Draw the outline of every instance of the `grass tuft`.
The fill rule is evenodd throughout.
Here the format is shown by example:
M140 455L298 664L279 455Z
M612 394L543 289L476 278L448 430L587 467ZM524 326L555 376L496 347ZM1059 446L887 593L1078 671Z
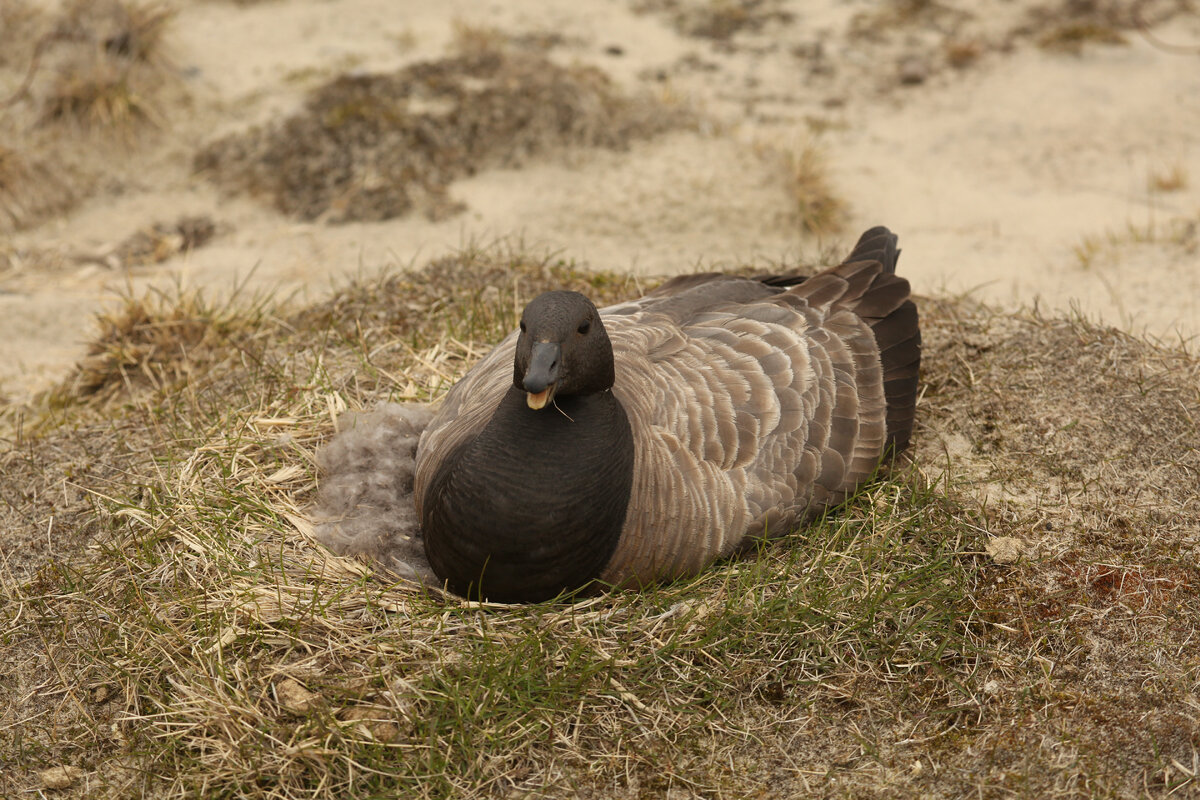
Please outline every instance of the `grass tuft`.
M986 49L984 44L979 39L971 38L963 39L949 39L943 46L943 51L947 64L956 69L965 69L975 64L983 55Z
M174 13L169 7L156 3L144 4L122 0L78 0L65 6L57 23L45 36L45 42L58 45L48 54L58 62L54 77L40 99L40 118L43 123L69 121L94 129L123 132L135 124L158 120L152 99L161 87L169 62L165 54L165 35Z
M99 61L89 64L77 64L63 70L43 106L42 122L73 121L90 128L113 129L124 129L136 124L150 121L156 118L151 106L136 88L128 70L106 61Z
M771 24L786 24L795 20L795 14L780 0L638 0L632 6L637 13L656 13L665 15L675 29L684 35L712 40L721 43L729 42L735 35L744 32L756 32Z
M1148 180L1148 187L1151 191L1164 193L1177 192L1188 187L1188 171L1182 166L1177 164L1166 170L1152 172Z
M1101 233L1084 235L1071 249L1079 267L1086 270L1110 262L1119 257L1126 248L1149 243L1166 243L1190 253L1195 252L1198 245L1197 234L1198 221L1191 218L1177 217L1164 222L1135 223L1130 220L1123 228L1109 229Z
M849 212L846 201L834 191L829 175L826 154L814 144L809 143L786 151L784 157L790 195L794 201L800 227L809 233L818 236L838 233L844 228Z
M1127 45L1129 41L1122 32L1111 25L1090 21L1066 22L1042 33L1037 39L1038 46L1046 50L1065 52L1079 55L1086 44Z
M77 201L78 191L68 176L50 160L32 155L28 152L0 145L0 232L18 230L69 208Z
M0 0L0 139L9 145L0 147L0 233L32 227L70 209L94 190L101 177L122 162L135 133L145 130L148 123L162 128L166 121L159 109L164 90L173 83L167 36L174 12L166 5L125 0L74 0L61 4L35 4L13 0ZM96 148L115 145L104 159L96 156Z
M222 303L209 302L202 291L177 289L171 292L156 289L141 298L127 297L119 309L99 314L96 321L99 332L67 381L49 394L50 404L60 406L84 400L99 408L112 400L122 400L147 390L166 392L171 386L180 385L194 372L211 368L213 359L227 358L232 348L244 357L252 358L253 340L263 321L265 299L245 301L236 291Z

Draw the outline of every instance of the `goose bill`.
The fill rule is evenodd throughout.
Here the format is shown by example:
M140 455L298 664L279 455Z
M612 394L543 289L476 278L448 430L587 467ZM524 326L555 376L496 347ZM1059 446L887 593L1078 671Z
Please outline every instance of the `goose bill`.
M527 404L531 409L538 410L542 409L552 400L555 384L552 383L545 389L539 392L527 392Z

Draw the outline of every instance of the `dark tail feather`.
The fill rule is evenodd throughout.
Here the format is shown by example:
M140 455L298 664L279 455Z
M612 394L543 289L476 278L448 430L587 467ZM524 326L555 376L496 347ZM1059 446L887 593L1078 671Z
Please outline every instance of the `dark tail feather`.
M880 350L883 373L884 389L887 406L887 446L895 455L907 449L914 425L921 352L921 339L918 310L914 302L907 299L898 309L873 327ZM887 335L881 336L880 328L886 325Z
M909 297L910 291L908 281L894 275L900 251L897 236L885 227L879 226L865 232L844 264L868 261L875 261L882 265L884 272L876 277L854 305L855 312L871 326L880 352L887 412L887 448L894 454L901 452L908 446L913 431L921 354L921 338L917 306Z
M884 274L894 274L900 251L897 246L898 237L884 226L876 226L862 234L852 253L842 261L842 265L860 262L878 261L883 267ZM792 274L766 274L753 276L753 279L774 287L788 288L800 285L811 276Z
M851 263L863 261L878 261L883 267L886 274L894 274L900 251L897 246L899 238L887 228L883 226L876 226L864 232L853 250L843 263Z
M803 281L794 276L763 276L758 279L772 286L787 287L811 306L850 310L871 327L880 355L886 405L887 447L893 454L903 451L908 445L913 431L921 354L921 339L917 307L910 298L911 291L907 280L894 274L900 252L897 236L884 226L877 226L864 233L849 256L838 266Z

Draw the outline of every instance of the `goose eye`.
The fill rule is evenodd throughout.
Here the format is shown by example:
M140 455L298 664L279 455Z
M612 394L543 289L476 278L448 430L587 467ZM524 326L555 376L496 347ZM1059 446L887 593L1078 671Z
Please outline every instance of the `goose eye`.
M587 334L590 329L590 321L586 321L579 325L578 330L578 334Z

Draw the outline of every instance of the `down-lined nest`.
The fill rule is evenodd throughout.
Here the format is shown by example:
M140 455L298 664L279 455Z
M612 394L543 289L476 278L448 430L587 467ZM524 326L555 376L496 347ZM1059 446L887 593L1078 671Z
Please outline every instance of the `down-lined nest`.
M60 391L54 408L19 420L9 411L10 444L0 454L0 525L7 532L0 564L0 730L0 750L2 795L66 779L83 795L318 797L389 793L410 796L637 796L965 795L999 788L1028 796L1161 794L1195 789L1198 593L1200 361L1179 349L1161 348L1085 322L1000 314L963 300L923 302L926 358L915 466L873 485L828 519L692 580L569 606L489 607L425 591L315 546L303 510L316 494L315 455L344 409L435 398L513 324L523 301L550 286L583 289L602 303L643 292L623 277L581 274L565 264L490 251L440 259L422 271L361 282L306 310L167 297L131 305L127 322L108 327L85 393Z

